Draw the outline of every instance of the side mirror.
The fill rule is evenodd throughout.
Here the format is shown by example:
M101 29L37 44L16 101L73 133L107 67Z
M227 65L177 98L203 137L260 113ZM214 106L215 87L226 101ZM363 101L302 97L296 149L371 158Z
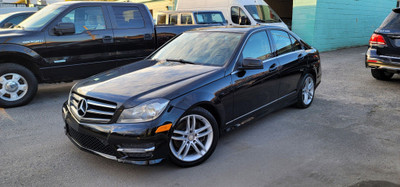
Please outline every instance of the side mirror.
M15 24L8 22L4 24L3 28L10 28Z
M263 63L260 59L249 58L245 58L242 62L242 65L241 69L262 69L264 68Z
M65 23L61 22L59 23L54 27L54 31L56 35L63 35L74 34L75 32L75 25L72 23Z

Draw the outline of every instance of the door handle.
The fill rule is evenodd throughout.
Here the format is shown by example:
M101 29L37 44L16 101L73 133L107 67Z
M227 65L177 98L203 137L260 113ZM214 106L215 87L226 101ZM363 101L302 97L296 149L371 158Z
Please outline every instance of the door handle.
M150 34L145 34L144 36L144 40L152 40L152 35Z
M302 53L300 53L298 56L299 59L302 59L306 56Z
M269 69L270 72L277 70L278 67L276 63L275 63L271 65Z

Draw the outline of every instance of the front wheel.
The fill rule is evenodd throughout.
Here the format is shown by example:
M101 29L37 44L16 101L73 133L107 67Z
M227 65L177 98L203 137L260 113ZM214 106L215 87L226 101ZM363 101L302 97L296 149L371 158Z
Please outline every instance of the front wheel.
M312 103L314 98L315 88L315 82L313 76L310 74L306 74L301 80L301 81L299 84L298 94L297 98L297 102L296 106L299 108L308 108Z
M203 162L208 159L215 149L218 141L219 136L219 132L217 123L215 119L212 114L203 108L196 108L191 110L184 115L174 127L171 131L171 135L169 139L170 157L171 161L175 164L182 167L188 167L195 166Z
M0 107L13 107L22 105L26 104L32 100L37 91L37 82L36 78L31 71L24 67L20 65L11 63L4 64L0 64Z

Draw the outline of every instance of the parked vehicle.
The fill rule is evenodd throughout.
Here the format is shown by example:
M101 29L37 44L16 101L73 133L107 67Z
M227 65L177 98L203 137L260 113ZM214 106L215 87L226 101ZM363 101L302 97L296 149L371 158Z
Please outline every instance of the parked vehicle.
M216 147L220 134L226 130L245 124L260 116L264 115L280 108L294 104L301 108L308 108L313 102L315 90L321 81L320 57L318 51L308 45L292 32L280 27L265 26L266 27L224 27L200 28L193 31L187 31L158 50L144 60L93 76L77 83L72 89L68 100L63 106L63 115L67 135L78 147L101 156L121 162L141 164L150 164L157 163L168 157L177 165L185 167L200 164L210 156Z
M159 13L158 13L156 21L157 25L181 25L212 24L216 24L225 25L228 23L227 22L221 11L164 11Z
M370 39L369 47L366 53L366 59L365 63L366 67L371 68L372 75L375 79L382 80L388 80L392 78L395 73L400 73L400 24L399 26L400 18L400 8L396 8L391 12L378 29L376 29Z
M0 28L9 28L13 26L18 24L36 12L34 11L26 11L22 12L15 12L11 13L3 14L0 15Z
M64 81L70 81L85 78L94 74L145 58L161 45L177 34L194 28L208 26L206 25L172 26L155 27L148 9L144 4L100 2L63 2L49 5L16 26L12 29L7 29L0 31L0 87L0 107L9 107L22 105L28 103L35 96L38 82L50 83Z
M176 11L201 10L216 10L221 11L227 20L229 25L267 25L278 26L288 28L287 26L267 3L263 0L217 0L219 1L211 0L177 0Z

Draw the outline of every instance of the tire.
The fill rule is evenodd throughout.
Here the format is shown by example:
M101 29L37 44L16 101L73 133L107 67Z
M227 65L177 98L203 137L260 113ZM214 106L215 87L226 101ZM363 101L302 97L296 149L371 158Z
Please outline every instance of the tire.
M38 85L37 80L33 73L28 69L20 65L11 63L6 63L4 64L0 64L0 107L8 108L9 107L14 107L24 105L30 102L36 94Z
M216 147L218 141L219 135L219 131L217 122L213 116L210 112L203 108L198 107L191 110L187 111L175 126L171 129L169 139L169 153L171 161L178 166L183 167L190 167L195 166L200 164L209 158L214 151ZM193 127L193 120L196 123Z
M385 71L386 70L376 69L371 69L371 73L374 78L378 80L389 80L393 77L394 73L390 73Z
M312 103L314 99L315 89L315 81L314 77L310 74L309 75L308 73L304 75L299 83L299 84L296 107L301 108L308 108Z

